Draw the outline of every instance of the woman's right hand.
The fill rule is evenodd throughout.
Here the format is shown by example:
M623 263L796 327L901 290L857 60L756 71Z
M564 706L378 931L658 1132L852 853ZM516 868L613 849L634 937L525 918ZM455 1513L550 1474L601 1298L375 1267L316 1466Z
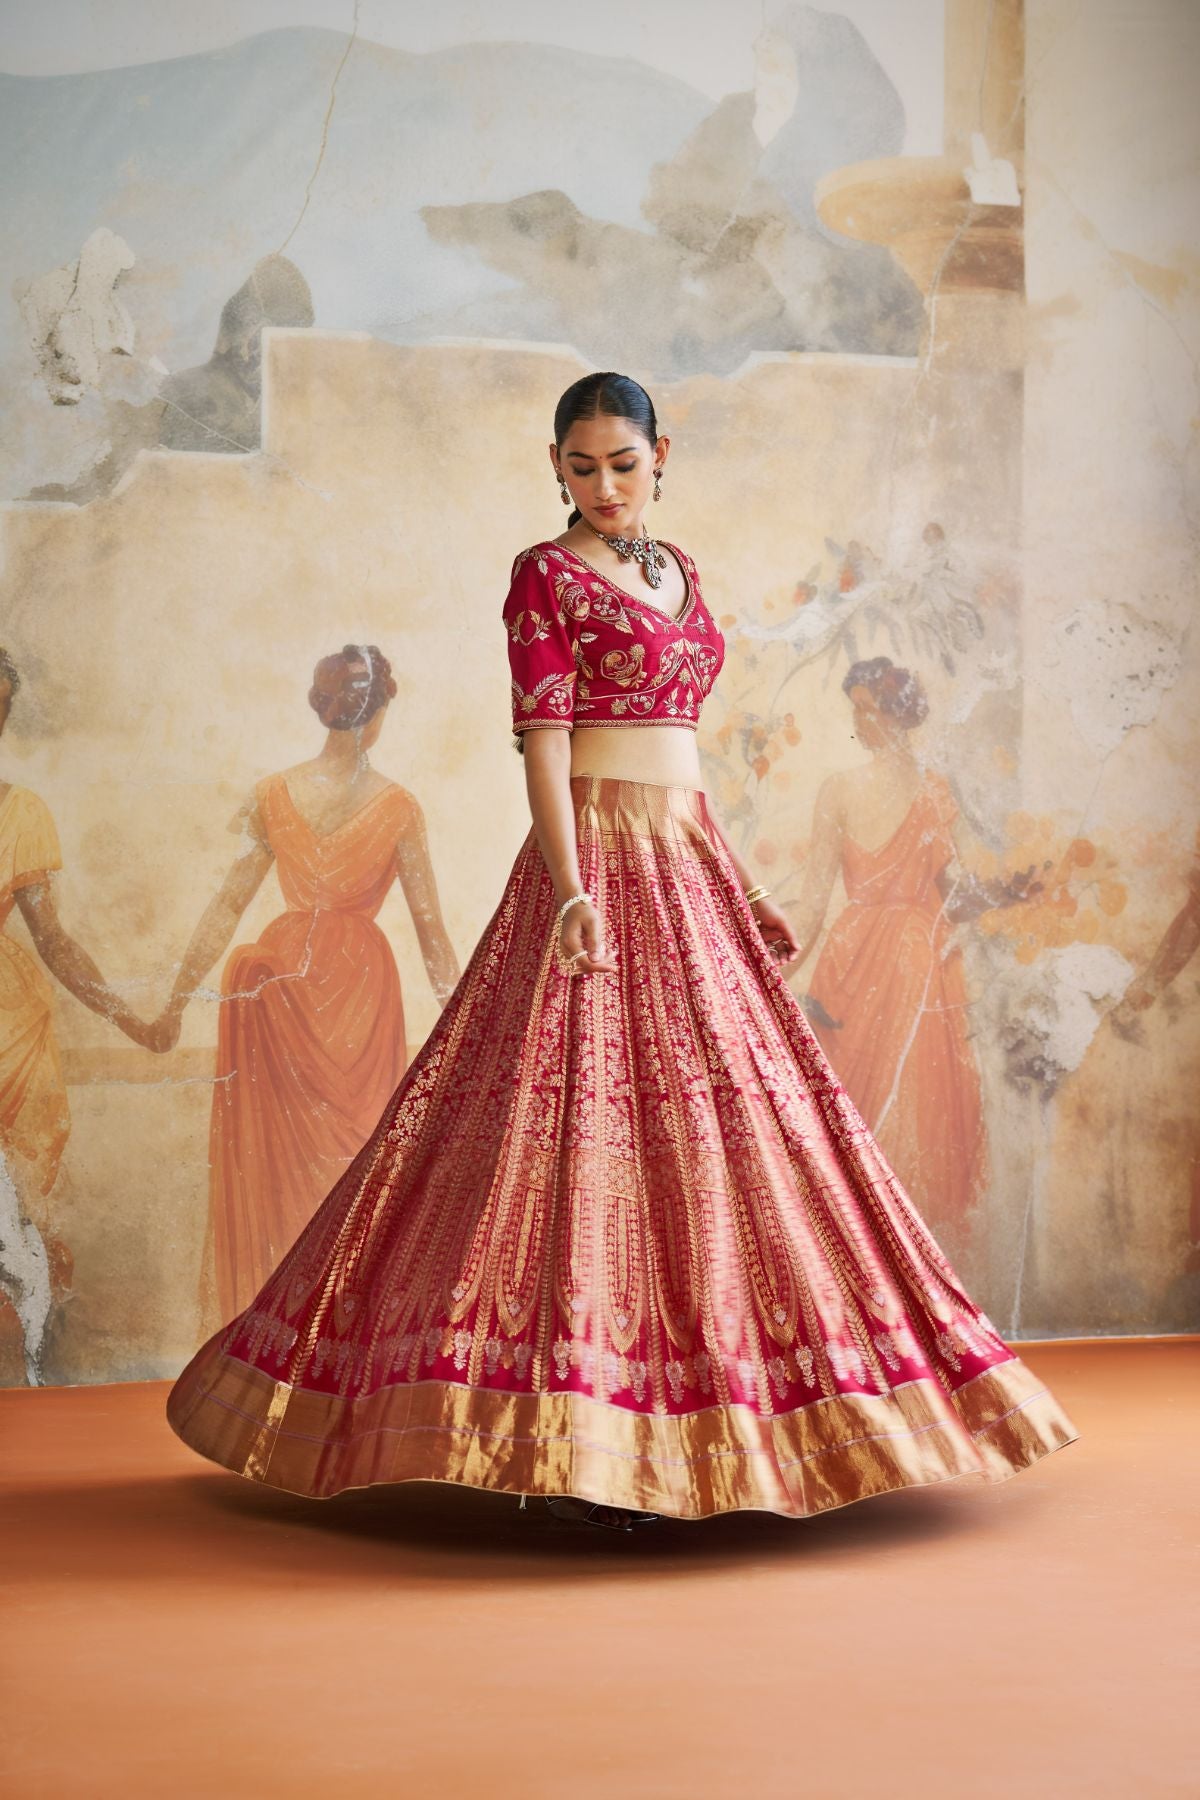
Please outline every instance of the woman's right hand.
M570 907L563 919L560 929L559 946L564 963L575 957L571 970L577 973L617 972L616 954L605 944L601 917L595 906L589 902L579 901ZM577 954L582 950L589 952L586 956Z

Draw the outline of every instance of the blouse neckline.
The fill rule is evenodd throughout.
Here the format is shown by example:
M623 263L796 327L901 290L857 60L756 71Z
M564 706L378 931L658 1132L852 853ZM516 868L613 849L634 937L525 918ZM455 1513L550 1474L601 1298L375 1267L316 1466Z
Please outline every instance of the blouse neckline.
M684 602L677 615L670 615L653 603L631 594L613 581L602 571L569 546L552 540L546 540L547 545L572 557L624 598L653 612L657 618L674 627L680 626L693 608L695 601L695 591L691 576L682 553L668 540L659 537L656 542L670 551L676 559L684 578L686 593Z

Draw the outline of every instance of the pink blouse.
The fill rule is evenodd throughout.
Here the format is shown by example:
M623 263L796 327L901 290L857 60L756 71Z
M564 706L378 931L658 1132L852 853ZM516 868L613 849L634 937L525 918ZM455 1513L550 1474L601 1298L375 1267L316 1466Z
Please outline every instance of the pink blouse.
M713 686L724 659L724 639L705 604L694 562L676 546L658 539L677 558L686 576L687 596L677 617L619 587L565 546L544 540L521 551L515 558L503 613L507 629L514 733L541 726L673 724L697 728L702 702Z

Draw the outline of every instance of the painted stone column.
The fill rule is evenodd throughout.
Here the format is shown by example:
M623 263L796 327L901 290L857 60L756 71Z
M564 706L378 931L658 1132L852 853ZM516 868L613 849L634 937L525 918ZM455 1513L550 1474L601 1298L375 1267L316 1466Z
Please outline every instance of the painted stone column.
M1022 718L1021 585L1024 321L1024 33L1023 0L946 0L944 150L940 157L880 159L834 170L818 186L817 207L824 224L848 237L886 246L925 295L925 323L911 402L896 422L891 463L893 559L903 561L922 540L930 558L943 554L957 590L979 617L979 644L941 667L933 656L917 670L931 700L923 747L931 764L952 777L969 832L999 858L1008 846L1007 822L1020 809L1020 747ZM997 1046L1006 1042L1002 973L1012 951L967 925L962 931L989 1130L990 1182L969 1248L944 1244L965 1274L982 1281L998 1318L1014 1316L1028 1241L1028 1197L1034 1177L1036 1083L1010 1080Z

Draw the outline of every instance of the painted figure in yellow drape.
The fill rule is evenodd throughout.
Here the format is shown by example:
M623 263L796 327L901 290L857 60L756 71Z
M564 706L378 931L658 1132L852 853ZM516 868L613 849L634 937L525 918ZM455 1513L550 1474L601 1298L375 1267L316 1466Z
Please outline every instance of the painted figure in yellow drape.
M253 943L235 947L224 968L210 1142L210 1206L201 1303L227 1316L248 1302L371 1131L407 1065L404 1012L397 963L375 917L397 875L403 885L432 985L443 1004L458 980L457 963L442 922L420 806L409 790L375 772L367 759L396 688L388 662L374 646L349 646L318 665L309 699L329 733L318 758L260 780L236 820L251 840L198 925L184 958L165 1019L173 1037L189 996L229 943L240 917L274 862L286 907Z
M952 935L955 922L1028 896L1030 871L1008 881L983 882L952 869L959 850L958 808L946 777L921 767L908 744L908 733L926 717L927 700L916 676L881 656L853 663L842 684L854 707L855 736L871 753L871 761L827 778L817 798L801 911L802 952L807 955L822 925L835 875L841 873L848 902L830 928L808 984L811 1020L821 1045L865 1120L935 1232L960 1257L970 1244L970 1220L988 1181L989 1163L978 1068L971 1044L962 954Z
M19 1327L26 1376L31 1385L40 1382L46 1329L52 1305L69 1287L72 1264L68 1250L50 1231L48 1203L71 1127L67 1095L53 1023L51 989L38 960L6 931L14 906L20 911L41 961L71 993L145 1047L153 1044L154 1030L131 1011L59 919L49 877L63 865L55 822L45 802L27 787L0 781L0 1289L12 1309L0 1308L0 1325ZM4 729L21 678L10 656L0 649L0 734Z

